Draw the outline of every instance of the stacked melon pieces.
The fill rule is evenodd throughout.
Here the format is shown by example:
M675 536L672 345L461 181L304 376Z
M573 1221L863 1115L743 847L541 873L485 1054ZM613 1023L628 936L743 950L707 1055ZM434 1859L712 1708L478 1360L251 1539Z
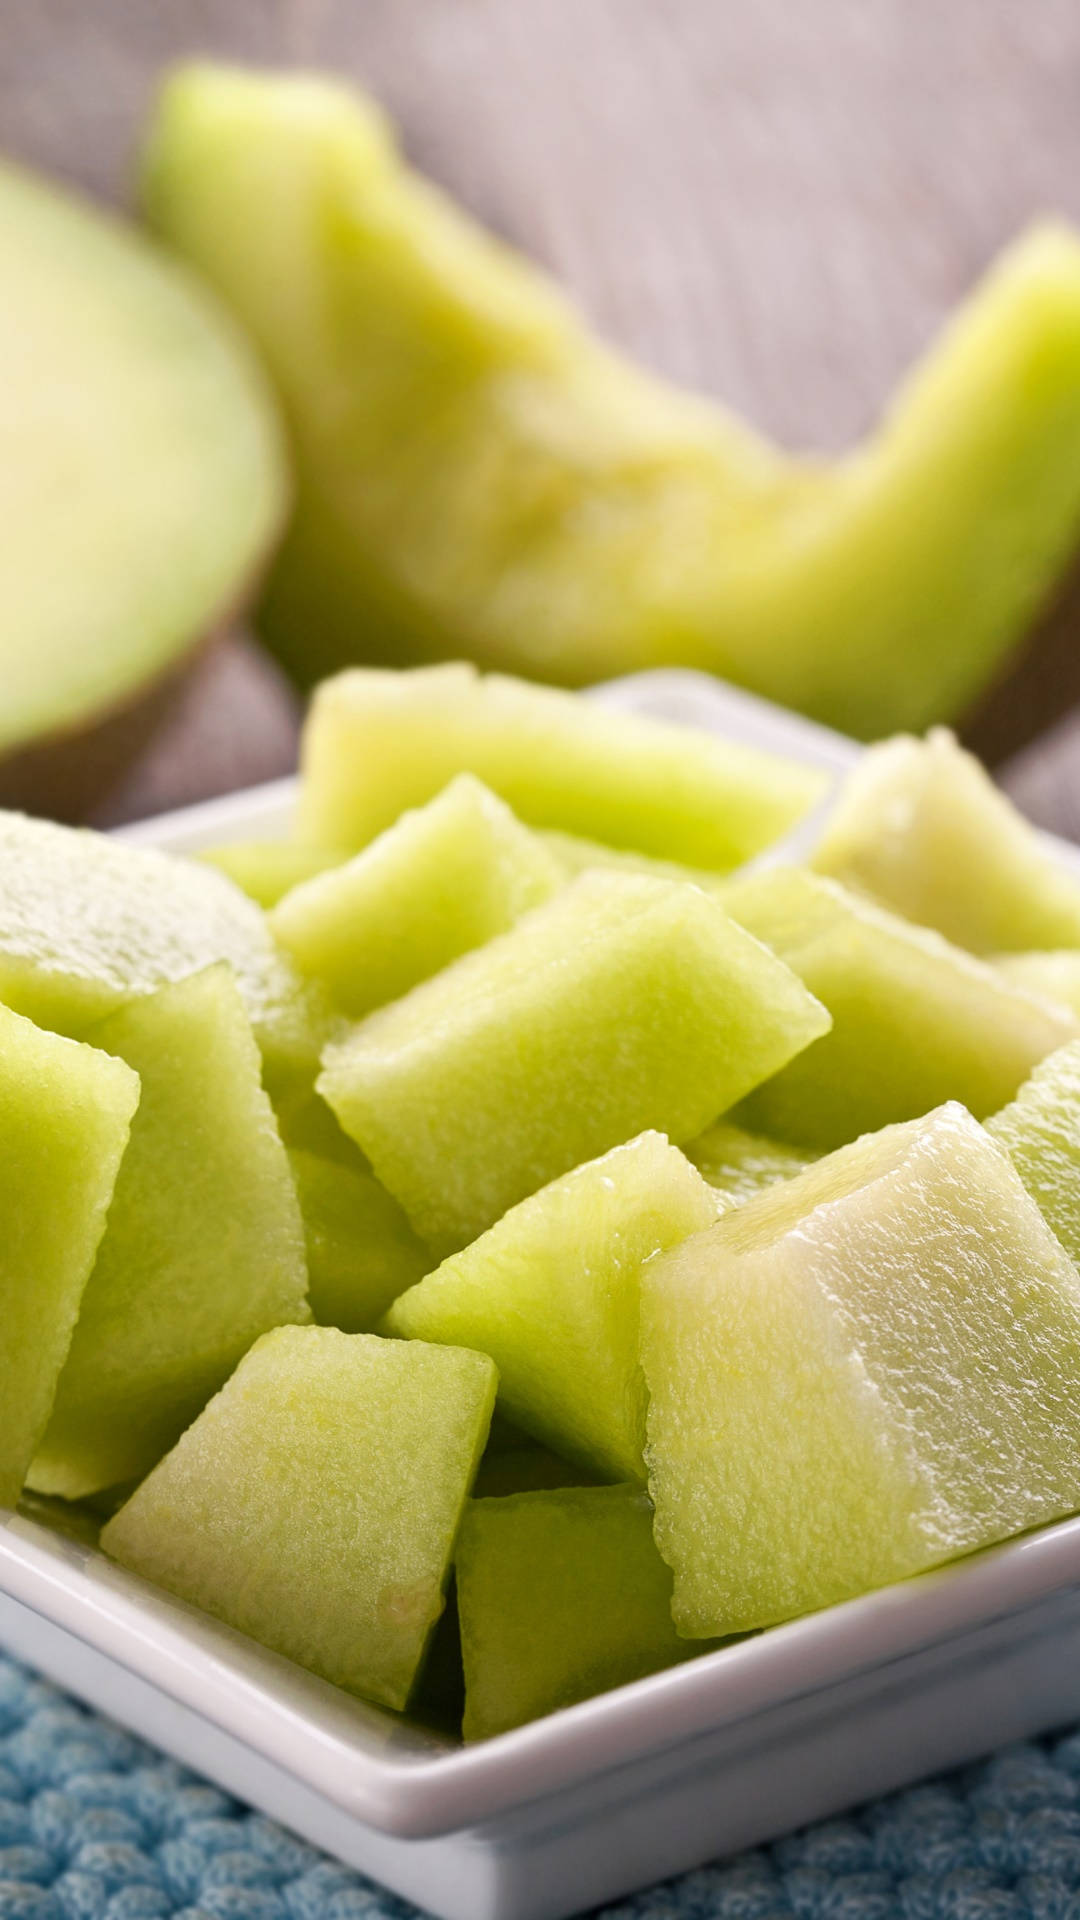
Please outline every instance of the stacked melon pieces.
M215 869L10 815L0 817L0 1181L8 1233L0 1263L1 1497L65 1524L92 1511L108 1555L326 1679L387 1707L463 1717L466 1739L489 1736L742 1635L931 1567L1080 1508L1080 891L948 736L894 742L867 754L806 869L759 859L820 799L820 777L805 768L572 696L454 667L351 673L323 686L309 722L294 838L219 850Z

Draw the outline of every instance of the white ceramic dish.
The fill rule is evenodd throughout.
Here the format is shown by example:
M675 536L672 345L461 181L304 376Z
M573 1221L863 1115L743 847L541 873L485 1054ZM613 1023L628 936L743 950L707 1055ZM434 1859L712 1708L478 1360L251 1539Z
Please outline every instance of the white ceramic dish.
M353 1700L108 1563L101 1555L17 1515L0 1522L0 1638L15 1654L317 1844L448 1920L557 1920L659 1878L759 1841L1015 1739L1080 1717L1080 1519L1057 1524L935 1573L856 1600L646 1679L466 1751ZM859 751L849 742L692 674L662 673L612 684L599 697L784 750L841 772ZM125 838L182 851L241 836L274 835L288 817L289 781L128 828ZM1060 844L1060 856L1080 872L1080 852Z

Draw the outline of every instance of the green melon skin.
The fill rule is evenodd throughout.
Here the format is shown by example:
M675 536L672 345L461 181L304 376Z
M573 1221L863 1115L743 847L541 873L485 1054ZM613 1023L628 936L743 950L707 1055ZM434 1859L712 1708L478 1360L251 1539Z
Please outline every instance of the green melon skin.
M1080 1278L1003 1152L962 1108L952 1103L923 1118L862 1139L724 1215L716 1225L645 1268L641 1288L642 1361L649 1388L648 1459L658 1548L674 1571L673 1617L680 1633L707 1636L769 1625L885 1584L1072 1511L1080 1504Z
M496 1384L492 1362L477 1354L319 1328L288 1327L263 1336L202 1414L102 1531L101 1546L112 1558L349 1692L398 1710L406 1706L433 1627L441 1614L455 1536L487 1433Z
M466 1690L463 1732L466 1742L486 1739L709 1650L677 1635L671 1616L671 1574L654 1545L650 1501L634 1487L614 1486L527 1492L511 1497L473 1499L466 1509L457 1550L456 1571Z
M281 1323L308 1321L303 1226L287 1159L260 1076L260 1056L230 967L223 963L129 1004L92 1030L95 1045L127 1062L141 1076L142 1096L48 1426L30 1472L36 1491L76 1499L143 1476L177 1440L260 1334Z
M299 884L270 914L270 927L277 941L304 974L318 977L344 1011L357 1019L403 994L465 953L507 930L524 912L550 898L564 883L564 871L544 846L516 820L509 808L470 774L460 774L428 805L407 812L348 863Z
M718 1198L675 1147L653 1131L571 1172L515 1206L474 1243L450 1258L397 1301L385 1318L385 1332L473 1348L488 1353L499 1368L499 1411L555 1452L608 1479L644 1480L645 1393L638 1362L638 1285L643 1262L713 1222L721 1208Z
M1013 1102L986 1122L987 1131L1003 1147L1044 1217L1073 1261L1080 1264L1080 1040L1057 1050L1038 1065Z
M431 1267L430 1255L413 1233L402 1210L368 1170L300 1149L289 1149L289 1159L303 1220L307 1259L308 1296L315 1321L352 1333L371 1331L398 1295L415 1285Z
M993 956L993 965L1006 979L1023 989L1058 1002L1080 1019L1080 949L1006 953Z
M934 729L924 741L903 735L869 749L849 776L812 860L815 869L861 891L910 920L936 928L954 943L980 954L1080 946L1080 884L1057 863L1039 836L971 754L964 751L946 729Z
M264 909L271 909L291 890L312 877L344 862L349 856L347 850L331 850L307 846L293 841L252 841L226 843L199 853L197 859L223 873L243 892Z
M301 978L275 946L262 911L224 876L196 863L84 829L73 829L8 811L0 814L0 1000L40 1024L78 1038L123 1004L224 959L232 966L261 1050L268 1085L276 1093L313 1079L320 1052L338 1021L318 988Z
M853 453L829 464L789 458L724 409L667 387L598 343L542 276L494 242L401 161L382 115L363 95L327 80L191 64L167 79L147 141L143 200L153 227L206 276L251 330L273 375L288 419L297 476L297 508L262 608L263 632L305 683L361 655L391 661L459 655L542 679L581 684L634 669L676 664L702 667L866 739L950 717L983 688L1073 558L1080 521L1080 245L1064 224L1039 226L1010 247L894 399L881 428Z
M22 1016L0 1005L0 1207L4 1222L0 1283L0 1506L15 1507L47 1422L84 1293L98 1249L140 1095L138 1074L103 1051L42 1031Z
M832 1014L832 1030L742 1104L733 1118L750 1129L819 1150L828 1150L885 1125L917 1117L950 1098L961 1101L979 1120L1008 1102L1040 1059L1075 1036L1076 1022L1066 1009L1012 985L996 970L950 944L931 929L912 925L830 880L795 869L778 868L729 885L724 908L792 968Z
M817 769L651 717L610 709L555 689L539 687L456 663L401 672L354 668L322 684L314 696L301 744L301 784L295 829L300 842L364 846L404 812L433 798L458 772L471 772L508 804L521 821L681 865L726 872L773 843L822 798L827 783Z
M328 1049L318 1088L425 1242L444 1255L468 1244L519 1201L567 1171L650 1128L684 1141L827 1029L829 1017L790 971L728 919L715 901L695 887L638 876L589 872L510 929L353 1029L348 1039Z
M718 1122L684 1147L683 1152L710 1186L736 1203L750 1198L765 1188L795 1176L817 1157L812 1153L746 1130L728 1122Z

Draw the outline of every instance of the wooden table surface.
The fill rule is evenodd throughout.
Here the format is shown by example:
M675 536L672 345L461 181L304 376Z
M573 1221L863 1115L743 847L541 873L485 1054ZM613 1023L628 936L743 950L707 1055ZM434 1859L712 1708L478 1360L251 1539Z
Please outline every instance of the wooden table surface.
M368 84L398 117L409 153L489 223L563 278L601 329L667 375L728 400L794 448L837 449L870 425L902 370L998 248L1032 215L1060 210L1080 222L1080 9L1075 0L776 0L349 0L0 0L0 147L118 201L127 198L131 155L157 72L169 60L192 53L335 69ZM298 705L283 680L252 643L238 637L209 655L103 816L121 819L275 775L294 761ZM1022 734L1055 713L1061 722L1000 769L1005 784L1037 819L1080 838L1080 726L1063 711L1080 690L1074 618L1008 720Z

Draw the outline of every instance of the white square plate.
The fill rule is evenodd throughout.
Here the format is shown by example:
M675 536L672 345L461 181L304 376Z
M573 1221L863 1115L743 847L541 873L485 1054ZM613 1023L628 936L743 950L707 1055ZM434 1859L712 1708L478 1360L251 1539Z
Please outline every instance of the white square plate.
M0 1520L0 1639L20 1658L320 1846L448 1920L555 1920L1020 1738L1080 1717L1080 1519L1059 1523L941 1570L821 1612L638 1682L467 1750L347 1696L111 1564L99 1553L14 1514ZM850 742L693 673L655 673L611 684L598 697L801 757L841 774L860 751ZM126 829L123 838L184 853L226 839L278 835L287 821L293 783L281 782ZM1080 873L1080 852L1057 841L1060 858Z

